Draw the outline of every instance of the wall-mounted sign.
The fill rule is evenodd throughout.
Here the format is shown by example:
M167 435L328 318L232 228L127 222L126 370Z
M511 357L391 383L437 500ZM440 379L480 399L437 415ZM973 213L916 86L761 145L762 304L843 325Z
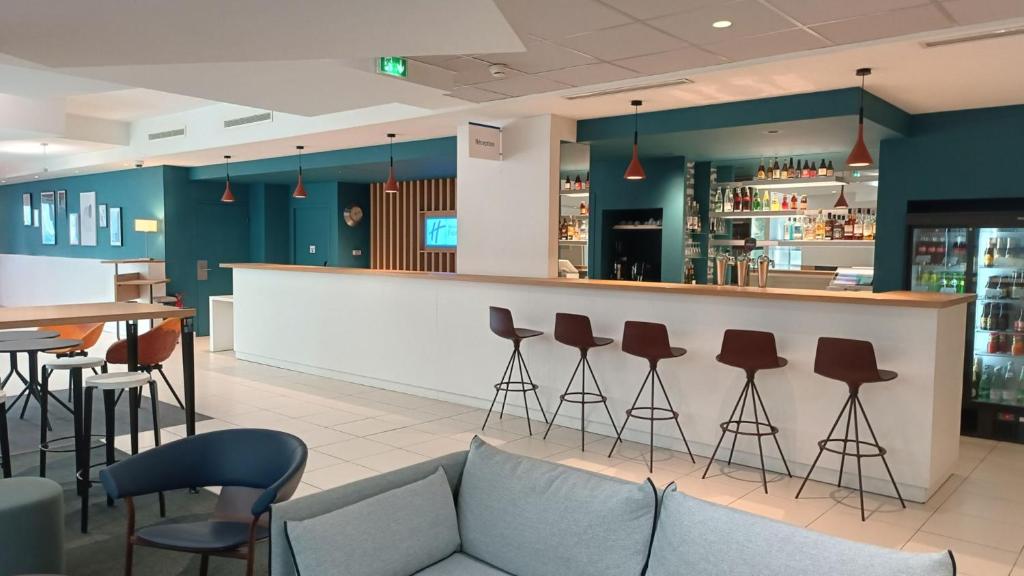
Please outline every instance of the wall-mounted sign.
M407 59L395 56L386 56L378 58L378 72L382 74L405 78L408 74Z
M500 145L501 131L498 127L470 122L468 128L468 134L469 142L468 157L473 158L492 160L501 160L501 149Z

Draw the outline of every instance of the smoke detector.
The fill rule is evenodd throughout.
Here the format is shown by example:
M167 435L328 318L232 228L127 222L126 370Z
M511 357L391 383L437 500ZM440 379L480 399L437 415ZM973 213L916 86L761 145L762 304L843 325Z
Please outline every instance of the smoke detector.
M508 68L505 64L499 64L493 64L488 68L489 72L492 77L497 79L501 79L506 77Z

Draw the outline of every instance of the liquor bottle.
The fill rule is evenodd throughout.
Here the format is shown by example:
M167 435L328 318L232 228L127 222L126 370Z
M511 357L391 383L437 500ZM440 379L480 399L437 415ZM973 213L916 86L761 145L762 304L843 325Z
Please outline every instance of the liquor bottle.
M811 176L811 170L807 160L805 159L803 162L803 166L801 171L802 173L802 177L806 178Z
M743 194L742 211L747 212L751 212L753 205L753 201L750 187L744 187L743 190Z
M792 156L789 160L787 171L787 178L796 178L796 168L793 161Z
M782 232L782 240L790 240L791 238L792 230L790 218L783 221Z
M991 330L991 303L985 303L983 307L982 313L979 319L979 328L982 330Z
M874 240L875 238L876 215L868 208L868 217L867 226L865 230L865 240ZM964 253L966 253L966 247L964 244Z
M781 178L781 170L778 161L776 157L772 166L771 179L776 180Z
M845 218L840 215L833 215L833 231L832 240L844 240L844 232Z
M789 197L788 195L783 193L780 208L784 211L788 211L790 208L789 201Z
M729 212L738 211L738 207L739 197L735 193L733 189L729 188L726 194L726 201L724 207L724 212Z
M817 213L817 217L815 223L815 240L826 240L826 222L824 212L820 210Z
M827 172L826 163L825 159L823 158L817 169L817 176L826 176Z
M856 212L853 227L854 230L853 235L854 233L853 240L864 240L864 234L863 217L861 209L857 209Z
M995 259L995 240L990 238L988 246L985 251L983 255L982 262L983 267L993 267Z
M584 182L584 188L588 190L590 189L590 175L589 170L586 174L586 178Z
M790 203L789 203L791 211L792 210L796 210L800 209L799 206L799 201L797 196L794 192L790 198Z
M833 165L831 160L829 160L827 165L826 172L826 176L830 177L834 176L834 170Z
M781 209L779 199L779 194L773 193L771 195L771 205L770 203L771 210L776 212Z
M692 262L688 261L686 265L684 282L688 284L696 284L695 273L694 268Z
M712 212L720 212L724 211L723 197L721 188L719 186L716 190L713 200L713 205Z
M757 169L756 180L763 180L767 178L767 172L764 164L763 157Z
M801 239L804 240L815 240L815 228L814 223L810 214L805 214L803 221L803 225L802 229L803 235Z
M581 216L585 216L589 215L589 209L586 203L582 201L581 202L579 207L579 211Z
M563 190L571 190L572 188L572 183L569 176L567 174L565 181L562 186Z
M1004 331L1008 331L1011 326L1008 309L1007 305L1000 304L999 330Z
M781 179L788 179L789 177L789 166L784 160L784 162L781 169L780 176Z
M797 217L793 217L793 221L791 240L798 240L803 239L803 224L801 218Z
M853 240L854 238L855 221L856 219L854 214L851 210L848 215L844 217L844 221L843 240Z
M577 175L574 182L574 189L577 190L582 190L583 186L581 178L579 174L577 174Z
M752 195L751 206L751 210L756 212L762 210L760 195L755 191Z

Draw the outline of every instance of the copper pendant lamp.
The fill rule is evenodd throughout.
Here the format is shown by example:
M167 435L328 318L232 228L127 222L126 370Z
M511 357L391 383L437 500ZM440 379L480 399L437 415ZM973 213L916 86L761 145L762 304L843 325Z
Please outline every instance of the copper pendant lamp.
M849 206L847 199L845 197L845 186L841 186L840 192L833 207L836 208L848 208Z
M224 156L225 162L225 166L226 182L224 191L220 200L225 203L232 203L236 200L232 192L230 184L229 162L231 158L230 154Z
M864 87L865 77L871 74L871 68L861 68L856 71L857 76L861 77L862 81L860 96L860 102L857 140L847 159L847 165L851 167L863 167L873 164L873 159L864 142Z
M638 153L638 108L642 104L642 100L634 100L630 102L634 109L634 138L632 154L632 158L624 175L625 180L642 180L646 178L645 172L639 160Z
M395 175L393 161L393 139L397 136L393 133L388 133L387 136L389 139L389 166L388 177L383 188L385 193L399 193L399 188Z
M301 154L305 147L300 145L296 147L298 154L298 177L297 184L293 192L292 197L298 199L303 199L307 198L307 193L304 187L302 177L302 165Z

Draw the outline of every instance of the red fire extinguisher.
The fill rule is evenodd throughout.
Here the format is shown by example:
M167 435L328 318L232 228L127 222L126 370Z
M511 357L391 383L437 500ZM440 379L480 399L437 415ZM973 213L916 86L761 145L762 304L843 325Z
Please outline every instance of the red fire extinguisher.
M181 293L176 293L175 296L176 300L175 303L175 307L180 308L184 308L184 295Z

